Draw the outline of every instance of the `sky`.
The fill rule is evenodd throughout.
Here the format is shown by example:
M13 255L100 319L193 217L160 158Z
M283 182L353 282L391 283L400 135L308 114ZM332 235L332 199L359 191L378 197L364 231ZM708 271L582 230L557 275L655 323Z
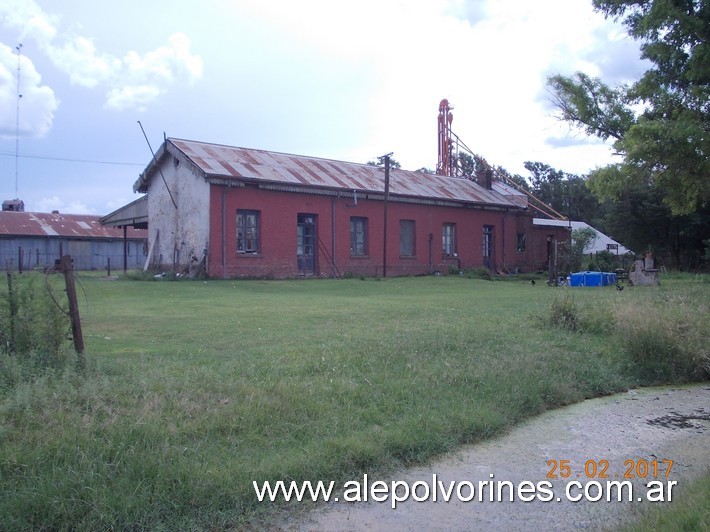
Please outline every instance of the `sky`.
M105 215L138 198L131 187L164 140L164 136L361 163L391 152L404 169L435 168L437 160L437 121L439 102L446 98L453 107L452 131L473 151L514 174L529 177L523 163L535 160L578 176L613 161L612 148L556 119L546 84L547 76L582 71L613 85L634 82L648 67L639 58L638 43L630 39L620 24L593 11L592 0L207 0L201 2L126 0L111 5L93 0L4 0L0 5L0 200L22 198L26 211Z

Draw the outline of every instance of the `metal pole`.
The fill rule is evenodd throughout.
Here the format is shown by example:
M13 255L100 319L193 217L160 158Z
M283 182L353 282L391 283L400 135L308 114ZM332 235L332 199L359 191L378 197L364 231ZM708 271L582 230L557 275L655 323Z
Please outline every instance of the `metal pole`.
M168 186L167 182L161 169L156 158L155 152L154 152L143 127L140 121L137 121L142 131L150 150L153 157L153 161L160 174L167 191L174 206L177 211L178 208L176 202Z
M384 160L385 176L384 206L383 233L383 277L387 278L387 222L389 190L389 182L390 160L392 153L390 153L383 156Z
M124 275L127 271L127 258L128 250L127 231L127 227L125 224L123 227L123 269Z

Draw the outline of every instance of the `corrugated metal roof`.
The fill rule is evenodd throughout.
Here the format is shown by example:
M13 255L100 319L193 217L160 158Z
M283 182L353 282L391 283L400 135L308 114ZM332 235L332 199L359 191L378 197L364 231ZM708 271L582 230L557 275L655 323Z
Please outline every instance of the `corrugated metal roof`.
M181 159L191 162L206 179L249 181L362 192L384 192L384 171L382 167L266 151L170 138L159 149L158 159L165 156L166 151ZM501 190L497 185L491 191L470 180L392 168L390 172L390 195L397 196L510 207L525 207L525 203L510 189ZM156 169L152 161L134 185L134 190L147 193L147 187Z
M15 212L5 211L0 213L0 235L15 236L59 237L89 239L123 239L123 229L103 226L99 222L100 217L92 215L84 215L52 213ZM130 229L127 233L128 238L147 238L147 231Z
M100 218L99 221L102 225L111 226L132 226L136 227L147 228L148 220L148 213L147 196L144 195L130 203Z

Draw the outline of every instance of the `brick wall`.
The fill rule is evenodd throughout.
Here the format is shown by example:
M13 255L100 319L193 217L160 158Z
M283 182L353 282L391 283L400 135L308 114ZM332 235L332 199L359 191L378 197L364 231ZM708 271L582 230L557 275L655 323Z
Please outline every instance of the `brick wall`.
M383 273L384 205L381 199L358 194L357 203L352 196L342 197L259 189L255 186L231 187L212 185L210 193L209 274L214 277L252 277L283 278L300 276L297 261L297 218L299 213L315 215L317 241L315 276L330 277L335 275L375 276ZM492 269L503 271L531 271L546 263L546 240L548 227L543 234L532 226L532 217L526 213L405 203L390 201L388 205L387 250L387 276L428 274L433 270L447 274L451 267L474 268L483 266L483 225L493 226ZM236 214L239 209L260 211L260 252L254 254L237 252ZM350 248L350 217L367 218L366 255L352 256ZM400 220L413 220L415 224L415 252L413 257L400 257ZM456 224L456 241L457 257L444 257L442 250L442 226L445 222ZM525 252L516 251L517 235L522 232L527 234Z

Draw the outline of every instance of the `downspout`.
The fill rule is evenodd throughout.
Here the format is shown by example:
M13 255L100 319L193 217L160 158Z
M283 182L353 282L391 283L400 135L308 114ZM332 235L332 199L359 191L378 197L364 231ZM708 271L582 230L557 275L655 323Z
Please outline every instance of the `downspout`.
M221 206L221 233L222 255L222 260L223 278L226 279L227 277L227 266L226 243L226 196L227 188L225 185L222 189Z
M336 208L336 197L331 198L331 233L332 237L331 242L331 248L332 268L333 278L337 278L337 271L338 271L336 263ZM339 192L338 195L339 198Z
M429 233L428 243L429 243L429 270L430 275L433 274L433 233Z
M508 270L507 266L506 255L506 219L508 214L508 210L505 210L503 215L502 222L502 262L504 270L506 271Z
M123 225L123 269L124 275L127 271L127 248L128 244L127 239L127 225Z
M390 167L390 157L392 153L383 156L384 160L384 170L385 174L384 179L384 202L383 225L383 278L387 278L387 233L388 211Z

